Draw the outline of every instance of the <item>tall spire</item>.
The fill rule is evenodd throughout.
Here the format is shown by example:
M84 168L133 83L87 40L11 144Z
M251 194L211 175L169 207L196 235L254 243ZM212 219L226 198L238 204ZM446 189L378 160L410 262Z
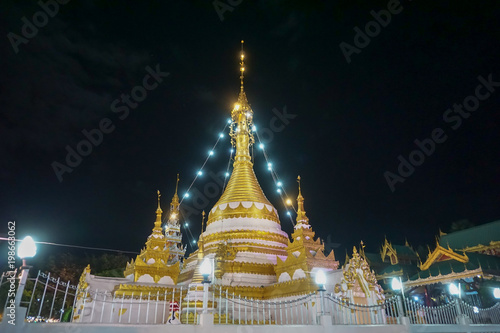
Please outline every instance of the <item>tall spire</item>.
M309 220L306 214L304 207L304 198L301 193L301 179L300 174L297 178L298 185L299 189L299 193L297 199L298 204L297 217L297 223L301 223L308 224Z
M179 201L178 192L179 174L177 174L176 187L175 192L170 205L170 213L169 220L172 221L178 221L179 217L179 205L180 205Z
M241 84L240 91L242 94L244 91L244 74L245 68L244 59L245 57L243 48L244 44L244 40L241 40L241 44L240 63L240 80Z
M215 207L218 207L224 204L239 202L252 202L260 204L264 204L273 207L265 196L258 182L253 169L253 165L250 153L250 148L255 142L253 120L253 112L247 100L244 88L245 55L243 51L243 41L241 41L242 49L240 55L240 90L238 98L231 112L231 123L230 128L231 144L236 148L232 173L224 192ZM269 219L279 223L279 219L275 210L270 208L264 209L259 208L249 215L249 211L244 209L240 211L226 210L224 209L219 210L215 209L210 211L207 222L207 226L211 224L214 220L220 220L224 217L251 217Z
M162 221L161 220L162 212L163 212L160 206L160 199L161 195L159 190L157 190L158 200L158 206L156 212L157 217L155 223L155 229L159 228L161 231L161 225Z

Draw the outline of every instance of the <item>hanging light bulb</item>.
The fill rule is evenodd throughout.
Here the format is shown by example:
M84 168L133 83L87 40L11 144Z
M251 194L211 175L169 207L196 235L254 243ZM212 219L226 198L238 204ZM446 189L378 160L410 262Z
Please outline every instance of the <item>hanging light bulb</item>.
M184 195L185 198L188 198L189 197L189 193L186 192Z
M277 184L277 186L281 187L283 185L281 181L278 181Z
M201 171L202 170L198 171L197 175L198 173L198 176L200 176L204 173Z
M230 173L229 175L229 172L226 172L225 175L225 177L229 177Z
M222 134L221 132L219 135L220 138L223 138L224 136L223 132Z
M213 156L214 154L214 152L213 151L209 151L209 156Z
M278 188L277 191L279 193L281 193L281 189Z
M286 214L289 216L291 216L291 212L289 211L288 210Z
M260 149L264 149L264 144L260 143L259 146Z
M286 199L286 204L288 205L292 205L292 200L289 198Z

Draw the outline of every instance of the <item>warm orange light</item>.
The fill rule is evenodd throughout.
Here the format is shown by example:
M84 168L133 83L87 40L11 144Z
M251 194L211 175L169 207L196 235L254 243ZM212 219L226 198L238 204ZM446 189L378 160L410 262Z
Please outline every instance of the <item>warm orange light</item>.
M292 205L292 200L289 198L286 199L286 204L288 205Z
M240 106L238 103L234 103L236 104L234 106L235 110L239 110Z

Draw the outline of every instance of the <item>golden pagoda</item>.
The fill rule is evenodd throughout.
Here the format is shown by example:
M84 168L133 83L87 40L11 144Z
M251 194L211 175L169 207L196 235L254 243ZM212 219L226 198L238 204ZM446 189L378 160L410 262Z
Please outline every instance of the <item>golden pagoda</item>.
M170 250L172 246L177 249L178 244L175 244L171 237L169 241L162 231L162 210L160 206L160 199L161 195L158 190L158 206L156 212L156 219L152 233L148 238L146 242L146 246L141 251L134 261L133 258L129 264L128 262L123 275L134 282L150 282L165 284L176 284L180 269L180 260L174 261L176 253L171 255ZM178 203L177 191L172 201Z
M235 292L245 296L263 299L302 294L316 290L311 273L318 269L337 270L338 264L332 251L328 256L324 256L324 244L318 239L314 239L315 234L310 225L304 209L304 199L299 186L297 221L291 243L287 233L282 230L277 210L267 199L260 186L253 169L253 160L250 154L251 147L254 143L253 112L244 90L245 57L242 40L242 51L240 55L240 89L237 101L231 111L231 122L230 130L231 142L236 152L233 163L233 172L223 193L217 202L209 212L205 230L202 229L197 250L186 259L184 267L178 280L180 284L192 284L201 282L197 269L205 256L214 261L214 274L212 283L223 286L229 286Z
M313 231L308 218L304 209L304 197L302 196L300 184L300 176L298 176L299 192L297 199L298 206L296 222L292 236L292 241L288 243L286 250L288 255L285 261L278 258L275 270L279 282L291 280L299 278L311 277L310 274L320 268L326 271L330 270L334 270L338 268L339 262L335 260L335 256L333 250L326 257L324 254L324 245L319 238L315 239L315 232Z
M226 285L257 286L269 285L277 282L274 270L278 256L287 257L285 248L288 244L288 236L286 232L282 232L277 210L269 201L264 194L254 172L250 148L255 142L253 131L253 112L246 96L244 89L245 56L242 50L240 57L240 90L238 98L231 112L232 121L230 128L231 142L236 151L233 166L233 171L223 194L213 208L209 211L206 229L199 238L203 240L204 254L215 259L216 267L220 274L220 283ZM195 268L193 263L198 261L198 250L187 259L185 267L179 278L179 282L191 280ZM226 252L221 256L221 246L225 246ZM226 258L228 252L235 254L230 259Z

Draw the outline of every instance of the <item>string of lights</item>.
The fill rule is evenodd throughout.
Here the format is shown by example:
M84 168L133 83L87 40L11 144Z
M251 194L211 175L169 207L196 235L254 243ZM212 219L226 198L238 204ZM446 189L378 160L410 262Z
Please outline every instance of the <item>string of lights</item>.
M289 209L289 206L296 213L297 211L288 195L282 182L277 172L270 161L268 154L263 143L262 142L255 125L254 125L251 130L256 134L259 148L263 153L267 167L270 172L278 193L283 204L286 209L286 213L292 225L295 226L292 215ZM197 172L185 193L180 201L180 204L190 197L190 191L197 180L203 175L204 169L210 157L215 156L215 150L221 140L225 136L224 131L232 124L232 120L229 117L223 129L219 134L215 143L212 148L208 153L201 167ZM196 246L196 240L191 230L189 222L184 220L183 226L186 231L189 246L194 250ZM230 174L229 170L231 165L231 161L233 160L234 148L229 149L230 154L224 176L224 181L222 191L224 191L226 185Z
M295 222L293 220L291 212L288 210L288 206L292 207L292 208L296 214L296 210L292 203L292 201L289 197L283 185L282 181L278 180L280 179L277 172L273 167L272 163L269 158L264 144L262 142L258 133L255 127L253 130L256 134L259 145L259 147L262 151L266 161L268 170L271 172L271 175L276 186L278 194L279 194L284 206L287 210L287 214L293 226L295 226Z
M51 242L35 241L36 244L40 244L65 247L84 249L113 252L123 253L127 253L138 254L138 252L113 249L90 247L74 245L66 244L55 243ZM6 241L10 240L8 238L0 237L0 241ZM20 242L23 240L21 239L15 239L16 242Z

